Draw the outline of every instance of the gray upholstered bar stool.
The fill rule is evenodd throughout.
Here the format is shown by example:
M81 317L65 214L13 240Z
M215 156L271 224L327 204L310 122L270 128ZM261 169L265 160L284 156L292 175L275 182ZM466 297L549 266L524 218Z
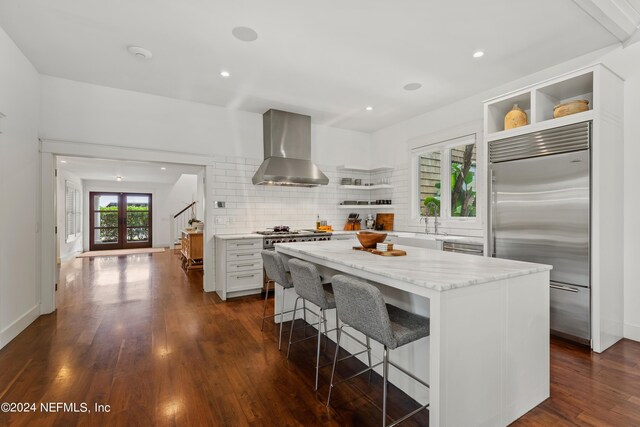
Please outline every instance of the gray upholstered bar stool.
M424 405L390 424L386 425L387 415L387 396L388 368L390 364L421 384L428 388L428 384L389 360L389 351L429 336L430 332L430 319L401 309L386 303L379 289L369 283L350 277L342 275L336 275L332 279L337 308L337 312L342 324L338 331L337 341L327 405L329 405L332 389L339 383L333 383L339 348L340 338L344 327L348 326L383 344L383 361L341 381L345 381L355 376L368 371L382 364L383 368L383 426L393 426L403 421L429 406L429 404Z
M293 281L293 285L296 292L299 295L294 304L294 323L298 300L308 301L319 307L317 330L317 345L315 385L314 391L318 389L318 384L321 341L321 328L323 324L325 329L324 336L328 334L326 323L325 311L329 309L336 309L335 300L330 284L323 284L322 279L316 267L311 263L297 259L291 259L288 263ZM288 359L292 342L293 330L293 323L290 332L289 342L287 354ZM313 335L294 342L299 342L313 337Z
M283 319L285 314L291 313L295 310L284 311L285 294L287 290L293 288L293 283L291 278L286 269L284 261L280 255L274 251L264 250L261 253L265 270L268 276L271 280L267 282L267 286L263 308L261 330L263 330L264 322L265 318L280 316L279 337L278 348L281 349L281 344L283 325ZM283 290L280 313L276 313L274 309L274 315L265 316L270 284L272 281L282 286ZM306 305L304 308L305 321L306 319ZM293 328L293 321L290 327Z

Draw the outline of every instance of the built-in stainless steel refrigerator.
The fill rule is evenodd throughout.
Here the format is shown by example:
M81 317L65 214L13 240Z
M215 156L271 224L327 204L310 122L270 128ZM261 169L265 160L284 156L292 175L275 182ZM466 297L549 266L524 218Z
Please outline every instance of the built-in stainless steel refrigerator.
M590 318L590 154L591 122L576 124L489 142L490 180L489 245L491 256L553 265L550 278L551 333L588 344L591 336Z

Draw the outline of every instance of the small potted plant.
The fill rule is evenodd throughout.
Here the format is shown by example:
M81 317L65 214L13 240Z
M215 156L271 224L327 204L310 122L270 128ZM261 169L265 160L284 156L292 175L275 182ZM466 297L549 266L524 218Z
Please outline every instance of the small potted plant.
M189 222L190 226L198 232L202 232L203 231L204 223L196 218L195 217L189 220Z

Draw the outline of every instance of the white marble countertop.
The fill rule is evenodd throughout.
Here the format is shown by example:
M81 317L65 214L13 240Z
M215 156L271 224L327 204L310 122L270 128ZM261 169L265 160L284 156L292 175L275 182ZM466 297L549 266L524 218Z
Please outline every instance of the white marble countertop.
M461 236L453 235L439 235L420 233L396 231L387 231L386 233L390 236L418 239L446 241L452 241L466 243L472 243L483 244L484 240L480 237ZM226 240L263 238L265 236L254 233L237 233L235 234L216 234L215 237ZM351 231L335 230L331 232L334 235L354 235L354 239L357 231ZM384 231L366 230L359 230L362 231L370 231L382 233Z
M248 239L261 239L265 236L255 233L243 233L241 234L216 234L215 237L220 239L227 240Z
M438 234L440 235L420 233L413 232L395 231L362 230L359 231L368 231L380 233L386 233L390 236L417 239L448 241L466 243L484 244L484 238L480 237ZM347 235L351 234L355 235L358 231L341 231L333 231L332 234L337 235Z
M370 274L377 275L437 291L442 291L486 283L498 280L551 270L553 266L547 265L439 251L414 247L396 245L393 249L401 249L407 251L407 256L393 257L385 257L362 251L353 250L354 242L349 240L337 241L284 243L275 245L277 251L289 256L304 255L314 258L314 262L328 267L330 263L364 271Z

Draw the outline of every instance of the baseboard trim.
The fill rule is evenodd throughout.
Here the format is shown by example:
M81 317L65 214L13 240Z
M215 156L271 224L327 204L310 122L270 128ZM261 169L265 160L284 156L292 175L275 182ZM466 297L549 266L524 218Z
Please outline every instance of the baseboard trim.
M74 251L60 258L59 259L59 263L61 262L65 262L71 260L75 258L83 252L81 251Z
M39 304L38 303L0 332L0 349L2 348L12 340L25 329L34 321L39 317L40 313L40 308Z
M628 324L629 323L625 323L624 326L624 336L625 338L640 342L640 326Z

